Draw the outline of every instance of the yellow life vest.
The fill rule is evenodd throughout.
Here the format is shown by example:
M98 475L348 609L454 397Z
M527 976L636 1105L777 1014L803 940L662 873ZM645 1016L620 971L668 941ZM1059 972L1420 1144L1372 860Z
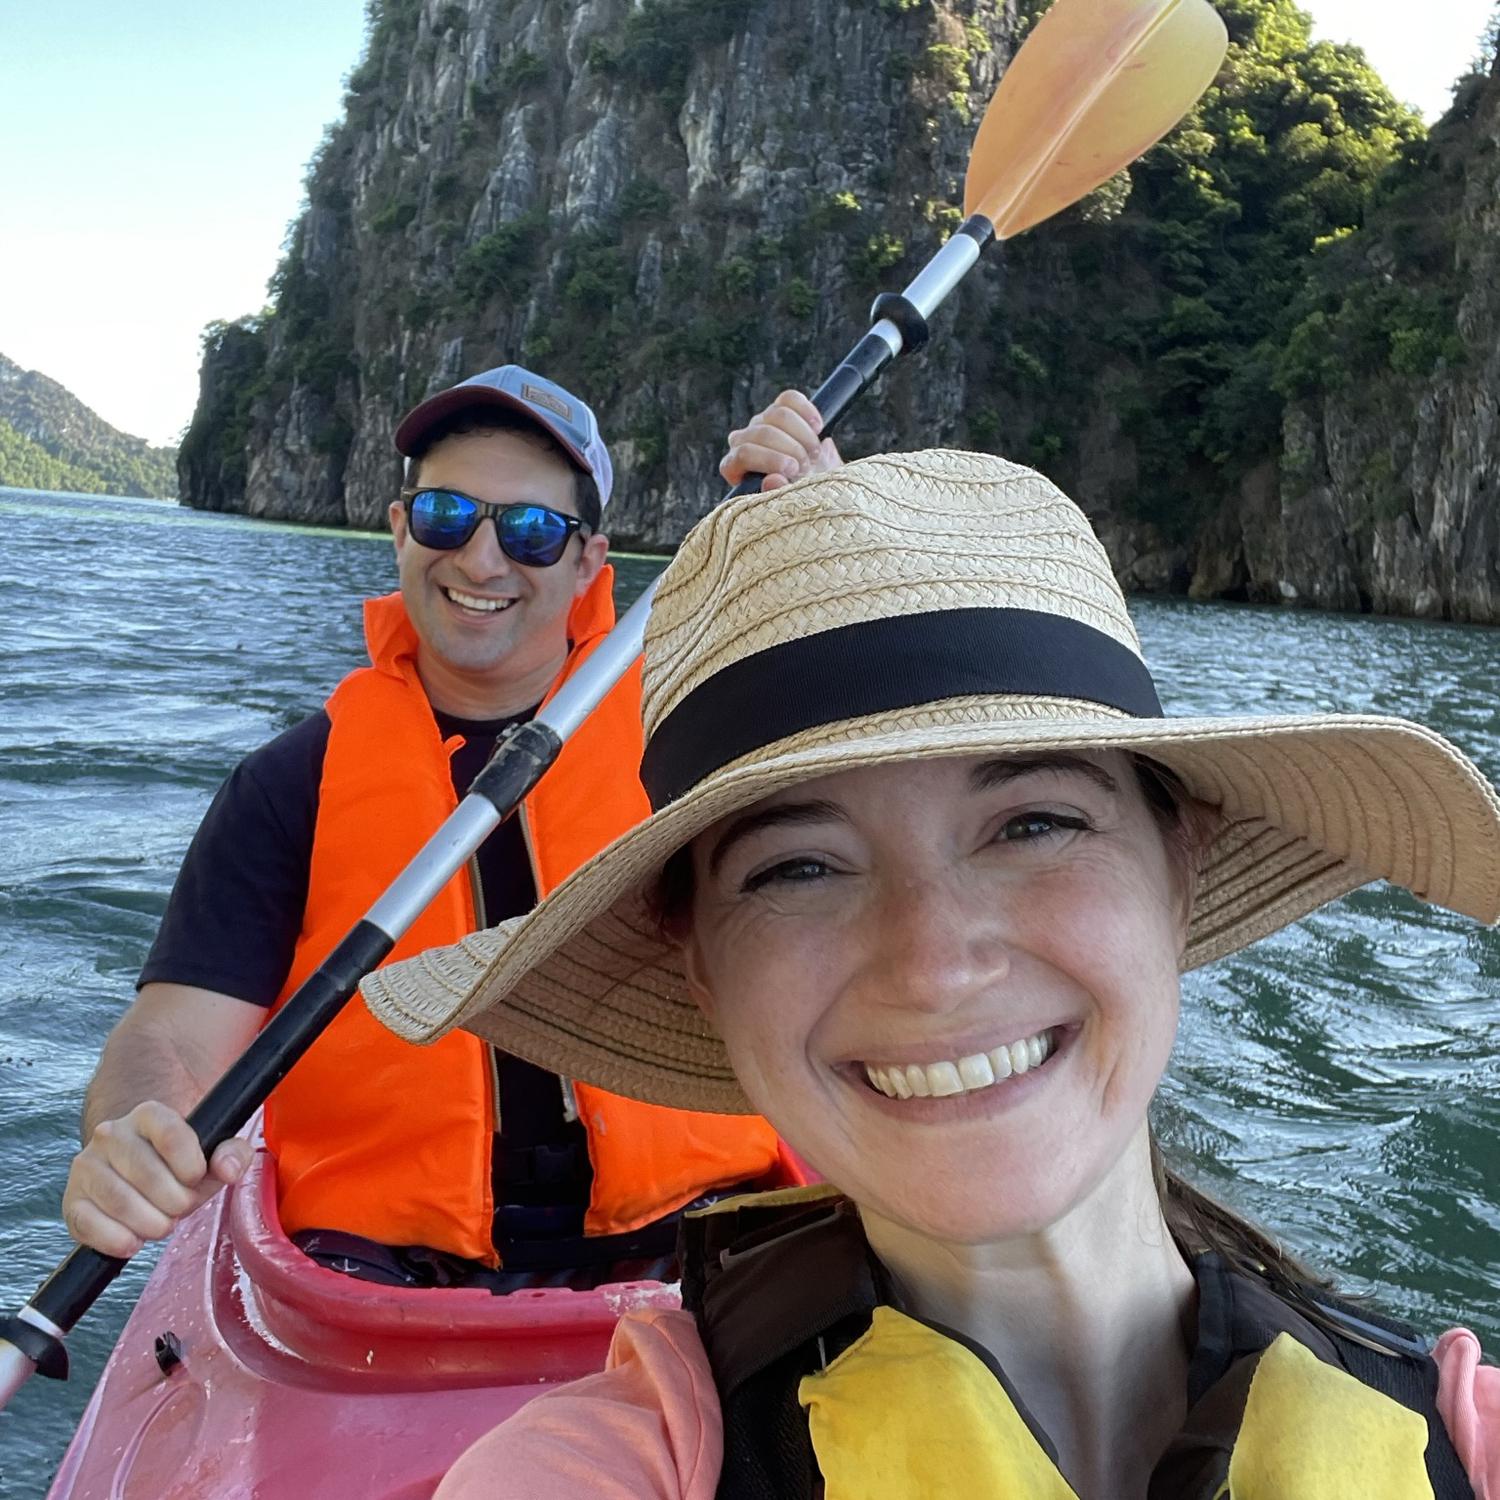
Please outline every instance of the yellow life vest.
M827 1367L801 1380L797 1397L809 1415L811 1438L828 1500L946 1500L960 1496L1050 1500L1077 1500L1076 1495L1023 1420L992 1371L966 1346L888 1306L873 1311L870 1329ZM1424 1460L1428 1428L1421 1416L1320 1359L1283 1332L1258 1360L1226 1480L1216 1500L1434 1500Z
M717 1500L937 1500L973 1496L994 1500L1077 1500L1048 1445L982 1352L900 1310L851 1203L826 1186L740 1196L688 1217L683 1238L683 1300L696 1319L719 1391L726 1449ZM1436 1368L1422 1344L1321 1292L1277 1288L1204 1255L1192 1262L1199 1289L1199 1346L1188 1422L1157 1463L1151 1494L1179 1500L1472 1500L1474 1495L1436 1409Z

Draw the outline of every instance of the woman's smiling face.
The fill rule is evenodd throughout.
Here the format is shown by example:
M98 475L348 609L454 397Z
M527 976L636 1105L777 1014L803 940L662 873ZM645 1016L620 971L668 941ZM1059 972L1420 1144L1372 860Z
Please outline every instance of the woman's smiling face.
M1036 1232L1058 1221L1101 1182L1139 1131L1171 1050L1178 1014L1178 970L1192 894L1185 860L1148 806L1125 754L1068 752L995 759L937 759L845 771L777 794L713 826L693 842L694 896L685 960L694 995L721 1032L746 1095L801 1154L860 1204L927 1236L972 1244Z

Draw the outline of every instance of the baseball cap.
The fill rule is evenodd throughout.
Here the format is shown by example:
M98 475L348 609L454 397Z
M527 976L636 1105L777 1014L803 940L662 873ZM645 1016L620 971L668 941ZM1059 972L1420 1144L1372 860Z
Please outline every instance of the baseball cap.
M520 412L553 437L577 465L593 477L599 492L601 507L608 504L612 488L612 464L591 407L561 386L520 366L508 364L480 373L424 400L405 415L395 432L396 450L409 457L433 428L463 409L478 407L506 407Z

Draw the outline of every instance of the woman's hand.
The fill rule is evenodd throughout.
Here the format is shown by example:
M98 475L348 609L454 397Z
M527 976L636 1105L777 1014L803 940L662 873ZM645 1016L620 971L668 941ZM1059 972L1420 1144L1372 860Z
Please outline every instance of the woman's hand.
M737 484L748 474L763 473L761 491L769 491L812 473L832 471L844 463L832 438L818 439L823 420L809 399L797 390L786 390L744 428L730 432L728 451L720 463L721 476L732 485Z

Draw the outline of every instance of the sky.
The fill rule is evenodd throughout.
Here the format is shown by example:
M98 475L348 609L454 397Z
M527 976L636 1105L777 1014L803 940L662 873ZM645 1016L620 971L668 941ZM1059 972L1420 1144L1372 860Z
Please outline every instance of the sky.
M176 443L192 414L203 325L260 310L286 231L300 204L305 164L341 108L343 79L357 62L364 34L362 0L0 0L0 354L60 381L115 427L158 443Z
M64 0L8 0L0 12L0 354L60 381L114 426L157 443L177 443L192 414L203 325L259 311L289 223L300 206L304 166L341 107L342 81L358 60L363 34L363 0ZM1468 66L1495 0L1427 0L1415 7L1384 0L1310 0L1316 35L1360 45L1396 95L1433 120L1448 106L1450 85Z

